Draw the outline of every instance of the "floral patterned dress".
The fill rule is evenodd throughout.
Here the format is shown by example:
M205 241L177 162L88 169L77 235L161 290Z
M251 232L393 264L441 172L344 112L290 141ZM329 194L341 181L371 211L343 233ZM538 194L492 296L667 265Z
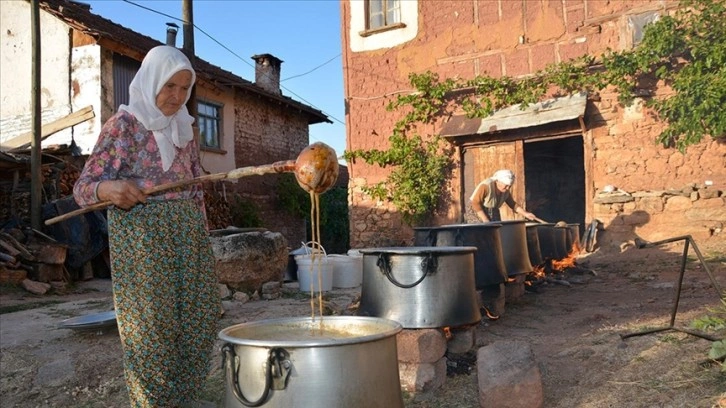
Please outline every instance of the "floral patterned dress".
M190 403L204 387L209 367L209 359L215 338L220 308L214 262L208 235L201 186L195 186L148 197L146 204L137 205L128 211L111 207L108 212L109 240L115 309L124 356L124 369L131 405L135 407L175 407ZM105 180L132 179L141 188L192 178L200 174L197 145L194 140L178 151L169 171L163 171L157 145L153 133L147 130L128 112L120 111L104 125L97 143L74 189L74 196L79 205L86 206L98 201L95 191L98 183Z

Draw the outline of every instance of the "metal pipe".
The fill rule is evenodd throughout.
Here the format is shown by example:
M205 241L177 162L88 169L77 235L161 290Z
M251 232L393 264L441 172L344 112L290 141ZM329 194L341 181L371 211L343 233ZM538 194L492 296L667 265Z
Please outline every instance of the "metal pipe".
M636 239L636 247L643 248L655 247L664 244L684 240L685 242L683 253L681 259L681 266L676 291L674 295L674 299L669 326L625 334L620 335L621 339L664 331L671 330L679 331L685 333L711 341L718 341L719 339L706 334L686 329L674 327L680 298L687 259L688 250L691 244L709 277L713 286L716 290L719 296L723 296L722 292L713 275L705 262L701 253L691 235L685 235L654 242L649 242Z

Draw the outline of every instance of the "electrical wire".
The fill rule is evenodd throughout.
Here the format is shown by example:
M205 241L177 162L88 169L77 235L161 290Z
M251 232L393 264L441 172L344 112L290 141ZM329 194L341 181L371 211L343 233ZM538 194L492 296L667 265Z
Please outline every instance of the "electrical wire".
M191 23L194 28L224 49L242 61L250 67L254 68L254 66L215 38L199 27L195 23ZM323 110L291 90L281 85L280 87L312 107L319 110L327 116L339 123L345 125L345 122L328 113ZM139 4L129 0L121 0L124 2L146 10L163 16L180 22L185 23L185 21L181 19L153 9ZM339 54L322 64L307 72L308 73L298 75L297 77L309 74L310 73L325 65L341 55Z

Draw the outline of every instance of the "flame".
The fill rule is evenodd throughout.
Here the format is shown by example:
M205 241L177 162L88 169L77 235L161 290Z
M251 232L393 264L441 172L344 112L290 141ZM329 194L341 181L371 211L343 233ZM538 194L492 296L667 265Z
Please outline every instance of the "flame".
M495 320L499 319L499 316L492 314L487 307L482 306L481 308L485 313L488 319L491 320Z
M554 270L561 271L565 270L567 268L574 267L576 258L580 251L579 243L574 242L571 249L567 256L561 260L552 260L552 267Z
M450 340L453 336L450 327L443 327L443 331L447 340Z

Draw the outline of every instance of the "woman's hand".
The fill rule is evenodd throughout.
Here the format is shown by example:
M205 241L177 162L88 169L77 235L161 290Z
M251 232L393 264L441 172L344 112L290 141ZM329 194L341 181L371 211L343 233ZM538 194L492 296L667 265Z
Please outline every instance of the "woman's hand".
M98 199L101 201L110 201L116 206L125 210L128 210L137 204L146 202L146 195L137 186L132 180L111 180L109 181L103 181L99 183L96 194Z

